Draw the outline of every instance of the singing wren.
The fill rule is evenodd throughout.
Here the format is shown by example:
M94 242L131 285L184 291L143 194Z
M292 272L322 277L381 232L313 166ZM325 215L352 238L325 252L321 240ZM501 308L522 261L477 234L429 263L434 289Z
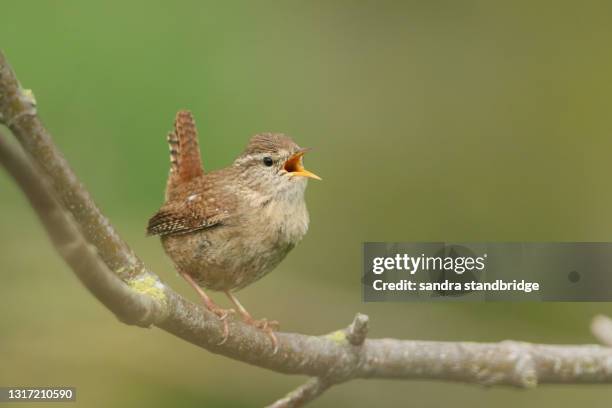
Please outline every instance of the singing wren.
M265 331L270 335L276 351L278 344L274 331L278 328L278 322L265 319L255 320L232 293L259 279L275 268L305 235L308 229L309 217L304 197L308 178L321 179L303 167L303 156L307 150L299 147L289 136L277 133L264 133L253 136L245 149L230 166L206 173L202 166L195 122L189 111L179 111L176 116L173 130L168 136L171 165L165 193L165 202L157 213L150 218L147 229L148 235L160 235L163 247L178 271L197 292L208 309L224 322L224 343L229 334L227 316L235 309L224 309L215 304L203 289L222 291L227 295L245 322Z

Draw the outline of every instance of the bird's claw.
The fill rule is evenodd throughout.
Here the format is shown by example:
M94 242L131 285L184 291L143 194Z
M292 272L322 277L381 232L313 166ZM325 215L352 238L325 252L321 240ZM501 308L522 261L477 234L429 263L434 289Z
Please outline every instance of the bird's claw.
M234 309L223 309L215 305L208 305L208 309L214 314L218 317L219 321L223 322L224 327L223 330L223 337L221 341L216 345L222 345L228 340L229 334L229 324L227 319L230 314L234 314L236 313Z
M269 329L274 331L278 331L280 327L280 323L278 321L274 320L269 320L265 318L259 320L255 320L253 325L258 328L262 330L267 330Z
M266 327L268 328L262 329L270 338L272 342L273 346L273 353L271 354L275 355L278 351L279 347L278 339L274 331L271 327Z
M244 322L266 333L271 340L274 347L273 354L275 354L278 352L279 346L278 338L274 332L279 330L280 326L279 322L275 320L269 320L265 318L257 320L249 316L244 316Z

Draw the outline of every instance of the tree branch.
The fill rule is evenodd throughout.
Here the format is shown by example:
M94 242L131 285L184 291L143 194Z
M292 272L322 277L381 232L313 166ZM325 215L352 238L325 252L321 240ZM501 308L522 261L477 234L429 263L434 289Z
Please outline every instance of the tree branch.
M166 285L142 263L102 214L72 171L38 118L32 93L22 89L4 57L0 52L0 121L8 126L20 143L27 156L9 144L5 135L0 135L0 161L29 199L58 251L77 276L98 299L124 322L143 326L154 325L178 337L208 350L251 364L283 373L316 377L277 402L272 406L297 406L315 398L332 385L356 378L395 378L440 380L491 385L510 385L520 387L532 387L540 383L612 383L612 349L595 345L542 345L510 341L491 343L416 341L388 339L365 339L368 326L367 316L358 314L350 327L322 336L310 336L292 333L278 333L279 352L275 353L267 335L233 318L230 322L230 338L222 345L218 345L223 336L223 326L216 317L206 309L186 300Z
M5 125L9 127L24 148L46 176L57 198L65 208L69 209L76 221L81 227L82 233L87 240L97 248L100 256L110 269L122 276L133 277L144 272L144 264L137 257L132 250L119 236L108 220L103 216L86 189L82 186L65 159L52 141L50 136L37 115L36 102L32 91L22 88L1 51L0 54L0 115Z
M268 408L293 408L302 406L321 395L326 390L330 387L331 383L325 381L319 378L312 378L304 384L267 407Z
M95 247L85 241L71 215L65 211L51 193L44 177L38 173L18 146L9 143L5 135L0 132L0 161L21 188L43 224L53 244L60 255L73 270L85 286L122 321L143 326L148 326L152 324L154 318L163 314L162 308L157 304L155 299L132 290L101 261Z

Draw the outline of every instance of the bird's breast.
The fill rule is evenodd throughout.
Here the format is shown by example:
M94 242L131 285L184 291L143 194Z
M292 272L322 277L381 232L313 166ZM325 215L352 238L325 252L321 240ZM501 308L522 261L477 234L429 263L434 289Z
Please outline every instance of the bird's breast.
M270 239L277 242L282 246L285 244L296 245L304 236L308 229L309 221L309 217L304 200L297 200L293 201L272 199L265 203L261 210L261 217L256 217L261 224L261 230L265 230Z

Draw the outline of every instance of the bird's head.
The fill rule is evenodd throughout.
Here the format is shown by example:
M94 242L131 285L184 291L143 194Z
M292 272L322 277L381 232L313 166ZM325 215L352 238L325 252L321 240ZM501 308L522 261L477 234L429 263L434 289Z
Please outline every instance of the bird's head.
M252 137L243 153L234 161L234 166L239 168L242 179L251 187L267 195L294 195L303 192L306 186L308 177L321 180L319 176L305 169L303 163L303 156L309 149L301 148L289 137L283 134L273 133L262 133Z

